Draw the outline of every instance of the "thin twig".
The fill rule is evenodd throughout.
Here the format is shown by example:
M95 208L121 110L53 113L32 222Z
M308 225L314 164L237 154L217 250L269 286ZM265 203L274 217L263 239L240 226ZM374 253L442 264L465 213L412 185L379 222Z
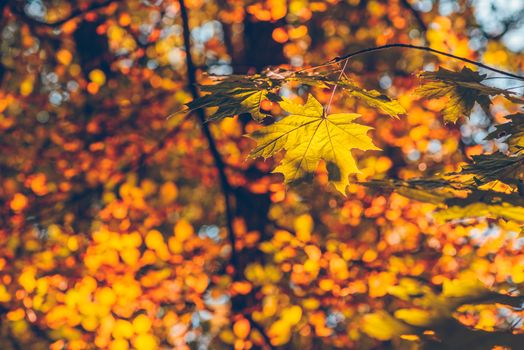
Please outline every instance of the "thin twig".
M413 16L417 22L420 29L426 32L428 29L426 24L422 18L420 13L410 4L408 0L400 0L400 4L410 11Z
M263 327L259 324L252 318L250 313L247 313L243 315L245 316L245 317L258 332L261 333L263 339L269 349L275 349L271 343L270 339L266 333Z
M307 71L314 70L333 65L348 59L362 54L393 48L406 48L430 52L459 60L501 74L515 79L524 81L524 77L486 65L482 63L431 48L430 47L407 44L394 43L381 46L367 48L350 53L346 55L334 58L320 65L307 68L296 71L294 74L301 73Z
M482 68L524 81L524 77L505 71L495 68L473 60L455 55L428 47L424 46L420 46L408 44L395 43L380 46L367 48L350 53L340 57L337 57L325 63L331 63L335 64L363 54L378 51L384 50L392 48L406 48L430 52L452 58L465 62L469 63Z
M74 10L66 17L62 19L52 22L48 22L42 21L27 15L23 10L15 7L11 7L12 11L18 15L23 16L26 21L36 25L46 26L51 28L58 27L75 18L82 15L95 10L107 7L113 3L120 2L120 0L109 0L102 2L98 3L96 2L92 4L88 8L84 9L80 9L78 8Z
M516 79L511 77L503 76L495 76L493 77L487 77L483 79L486 80L501 79L516 80L522 80L520 79Z
M329 113L334 96L338 87L338 83L342 77L345 73L345 70L347 66L348 62L348 60L347 59L344 63L336 82L334 86L328 103L325 110L325 115L326 117Z
M236 239L233 227L233 213L230 201L231 189L225 170L225 165L218 150L214 139L207 123L204 110L201 108L195 111L201 126L204 135L208 142L210 151L215 163L216 168L219 176L225 204L226 224L228 236L231 246L230 264L236 269L237 265L237 260L235 248L236 243ZM188 14L184 0L179 0L183 29L183 34L184 46L186 53L186 61L188 81L188 87L194 100L198 99L200 95L197 89L196 70L191 54L190 31Z

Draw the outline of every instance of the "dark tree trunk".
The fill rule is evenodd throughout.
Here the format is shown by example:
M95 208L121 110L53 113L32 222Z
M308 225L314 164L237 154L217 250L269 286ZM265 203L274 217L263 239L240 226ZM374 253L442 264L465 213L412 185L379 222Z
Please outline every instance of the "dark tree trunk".
M273 22L265 22L258 21L251 16L246 16L244 23L244 57L246 65L252 67L258 72L268 66L274 66L287 63L287 60L283 52L283 44L275 42L272 37L273 30L286 24L283 19Z

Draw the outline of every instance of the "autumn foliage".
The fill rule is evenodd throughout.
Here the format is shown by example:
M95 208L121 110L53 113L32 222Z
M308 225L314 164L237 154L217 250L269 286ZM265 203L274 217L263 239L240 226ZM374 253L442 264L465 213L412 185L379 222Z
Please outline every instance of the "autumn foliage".
M0 1L0 349L107 350L211 349L523 349L524 262L522 228L524 221L524 178L523 47L510 38L523 29L524 5L506 13L497 0L491 8L480 1L355 0L281 1L128 0L36 1Z

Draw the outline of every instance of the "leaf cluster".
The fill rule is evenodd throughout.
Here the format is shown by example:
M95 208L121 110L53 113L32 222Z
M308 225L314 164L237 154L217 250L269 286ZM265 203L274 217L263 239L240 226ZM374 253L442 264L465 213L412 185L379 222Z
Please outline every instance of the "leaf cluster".
M312 180L321 161L325 163L328 173L328 179L340 193L344 194L349 183L349 176L360 172L351 150L356 149L363 151L378 150L368 133L372 128L354 122L361 115L353 113L325 114L330 106L323 106L310 92L304 105L281 96L280 89L286 86L305 86L310 88L333 89L340 88L347 96L358 99L377 112L396 118L406 114L404 107L397 101L376 90L368 90L361 87L343 72L291 72L280 70L249 76L233 76L216 78L217 83L200 87L207 94L187 104L190 109L217 107L209 116L209 120L216 120L244 113L250 113L255 121L262 122L267 115L261 111L261 103L266 99L279 104L285 114L262 126L247 136L256 141L256 146L251 151L249 158L270 158L281 152L286 152L273 172L283 174L285 184L293 184ZM473 156L471 164L464 166L460 171L428 178L404 180L392 179L372 180L363 184L374 189L393 191L416 200L432 203L441 207L440 218L450 219L474 216L500 217L524 222L523 204L516 192L524 193L522 183L524 179L523 156L519 153L523 146L524 124L523 114L515 114L507 117L510 121L497 127L488 135L487 140L505 137L510 147L508 154L498 152L493 154ZM414 93L427 98L448 98L442 113L446 122L457 122L461 116L468 116L477 102L488 114L492 96L501 95L515 103L523 103L522 99L510 91L485 85L486 75L465 67L459 71L453 71L443 68L433 72L421 72L422 84ZM495 183L504 184L515 192L508 194L482 187Z
M448 99L446 106L443 110L443 114L445 122L451 122L455 123L461 116L469 116L475 104L478 103L483 110L489 115L489 109L492 96L501 95L514 102L522 103L523 101L510 91L489 86L481 83L486 79L487 74L481 74L466 67L459 72L452 71L441 67L438 71L432 72L423 72L419 75L424 82L415 92L422 97L431 98L436 98L447 97Z

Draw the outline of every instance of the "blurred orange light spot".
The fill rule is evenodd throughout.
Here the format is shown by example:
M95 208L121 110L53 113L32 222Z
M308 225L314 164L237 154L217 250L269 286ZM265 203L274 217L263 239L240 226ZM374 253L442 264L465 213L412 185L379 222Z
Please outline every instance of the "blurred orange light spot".
M127 13L125 13L121 15L119 19L119 24L124 27L129 25L130 23L131 25L131 18L129 14Z
M89 74L89 79L100 86L104 85L106 82L106 76L104 72L102 70L98 69L93 69Z
M362 260L365 262L371 262L377 259L378 255L378 253L374 250L369 249L365 251L362 257Z
M90 82L87 86L87 90L89 93L93 95L98 93L99 89L100 88L98 84L94 82Z
M13 211L18 212L22 211L23 210L27 207L28 203L28 201L27 197L20 193L16 193L11 201L10 206Z
M14 310L7 313L7 319L11 321L18 321L24 318L25 317L25 313L23 309L19 308L19 309Z
M73 56L71 52L69 50L65 49L62 49L57 52L56 57L58 61L59 62L64 65L68 65L71 63Z
M239 338L244 339L249 335L251 328L250 324L248 320L244 318L242 318L234 323L233 327L233 331L235 335Z
M152 325L152 323L149 317L148 317L144 314L139 314L132 322L133 328L134 330L137 334L146 333L151 329Z
M113 206L112 214L114 218L119 219L124 219L127 215L128 210L127 206L123 203L115 203Z
M284 28L280 27L273 30L272 35L273 40L274 40L279 43L284 43L288 41L289 37L286 30Z

